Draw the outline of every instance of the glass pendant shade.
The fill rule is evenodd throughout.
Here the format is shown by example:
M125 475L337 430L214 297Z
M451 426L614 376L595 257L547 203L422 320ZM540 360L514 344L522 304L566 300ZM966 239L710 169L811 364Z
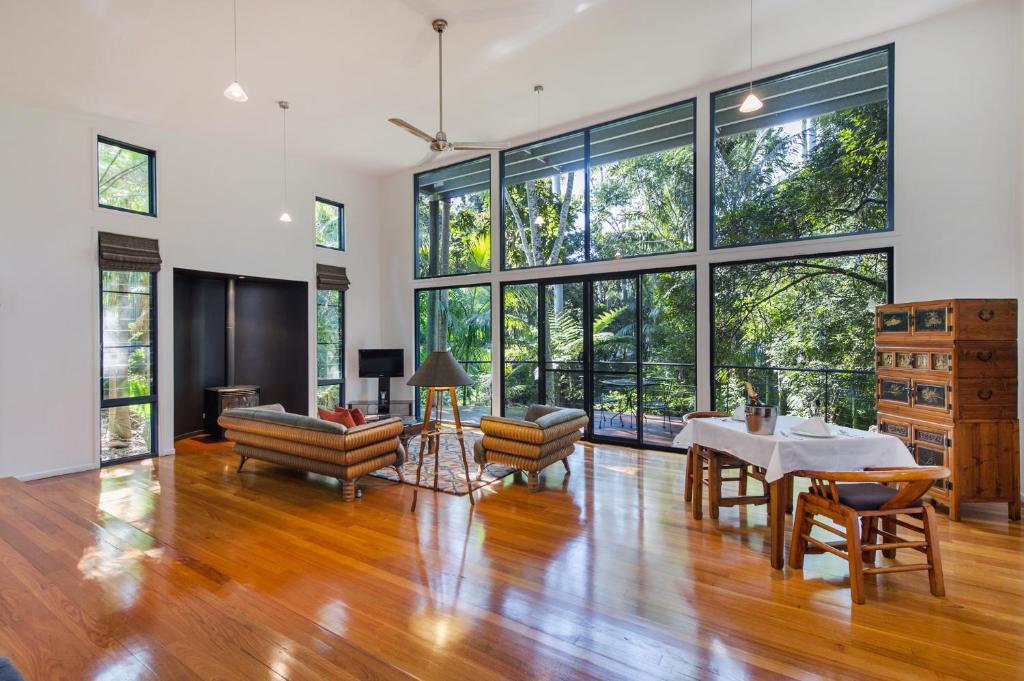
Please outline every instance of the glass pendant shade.
M224 96L229 100L234 102L243 103L248 101L248 97L241 85L237 81L233 81L223 92Z
M291 217L287 211L281 213L281 215L279 219L281 223L289 223L293 222Z
M762 101L752 92L750 92L739 107L739 111L743 113L751 113L760 110L763 106Z

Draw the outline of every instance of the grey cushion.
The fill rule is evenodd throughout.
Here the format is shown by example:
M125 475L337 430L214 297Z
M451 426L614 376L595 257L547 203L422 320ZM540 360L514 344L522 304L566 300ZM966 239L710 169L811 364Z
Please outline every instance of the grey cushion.
M586 418L586 412L578 409L556 407L544 405L531 405L526 414L524 420L535 423L542 428L547 428L580 418Z
M340 424L313 417L285 412L283 408L279 410L260 407L248 407L224 410L223 415L236 418L249 419L255 421L336 434L346 432L347 428ZM281 405L266 405L269 407Z
M840 503L860 511L876 510L891 499L898 493L898 488L890 487L876 483L844 483L837 485ZM909 505L913 507L922 506L920 499ZM809 489L812 493L814 489Z

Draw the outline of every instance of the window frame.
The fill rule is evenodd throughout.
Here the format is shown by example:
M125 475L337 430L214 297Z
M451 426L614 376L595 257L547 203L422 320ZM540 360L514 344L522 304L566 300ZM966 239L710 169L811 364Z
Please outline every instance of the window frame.
M494 320L493 292L494 288L492 282L481 282L460 284L417 287L413 288L413 354L414 363L413 367L414 373L421 367L420 352L421 333L419 325L420 293L458 288L486 288L488 292L488 304L490 308L490 314L491 342L488 349L493 348ZM415 386L413 400L413 415L418 419L424 417L420 412L420 391L425 388ZM492 414L494 403L494 385L492 380L490 391L489 407ZM490 361L492 379L495 360L492 351ZM471 422L463 419L464 425L476 425ZM460 404L460 410L466 405ZM461 361L456 357L456 362Z
M694 96L679 101L622 116L535 140L500 151L498 160L499 192L503 192L505 184L505 160L506 154L539 144L579 134L583 134L584 160L583 174L584 186L583 229L584 235L583 257L581 261L519 267L507 267L507 247L505 233L506 208L504 200L500 200L498 221L500 246L500 272L517 272L557 267L569 267L587 264L695 253L697 249L699 227L697 223L699 194L697 178L698 134L699 119L698 114L698 97ZM680 107L686 105L691 105L693 120L693 157L692 168L694 183L692 207L693 225L693 245L689 248L655 253L606 258L591 258L590 197L590 135L592 130Z
M104 306L103 299L105 291L103 275L107 270L100 269L98 286L99 320L98 336L99 364L98 384L99 392L99 417L104 409L142 404L150 404L150 449L148 453L132 455L104 461L102 457L102 432L99 443L99 467L130 462L154 457L159 454L158 367L158 300L158 272L150 272L150 288L149 292L150 304L150 357L151 371L150 394L145 396L121 398L103 398L104 362L104 331L103 318Z
M345 204L339 202L314 195L314 218L313 222L314 232L314 245L318 248L341 252L345 252L346 248ZM316 242L316 206L319 203L339 208L338 246L333 246Z
M477 162L483 159L488 159L488 192L492 194L490 199L489 234L493 245L494 205L494 200L492 189L494 171L492 153L488 153L427 169L413 174L413 201L412 210L413 216L412 269L414 282L444 279L455 277L478 276L494 273L494 265L492 257L486 270L435 275L420 276L418 270L419 216L418 212L419 190L419 177L423 175L454 167L459 165ZM436 288L447 288L460 287L456 286L441 286Z
M868 235L881 235L894 232L894 206L895 202L894 179L894 147L895 43L891 42L886 44L757 79L746 85L741 84L713 91L709 95L709 170L707 194L708 226L708 250L713 251L779 244L796 244L809 241ZM715 100L718 96L749 87L753 89L762 84L869 55L885 52L887 56L888 86L887 91L887 204L886 229L866 230L823 235L815 235L791 239L753 241L740 244L716 245L715 216L715 194L716 184L715 167L716 155L715 148L717 137L715 123Z
M315 395L315 401L319 408L319 388L339 385L339 397L338 406L346 406L345 395L345 388L346 374L345 367L347 338L346 327L346 291L338 290L339 323L340 343L331 344L340 346L339 361L339 378L320 379L320 372L319 353L317 353L317 372ZM317 314L314 322L319 325L319 314L320 308L319 301L316 302ZM322 291L329 291L333 289L316 289L317 296ZM316 344L318 349L321 344L317 333L317 339Z
M101 134L97 134L95 150L96 154L96 189L97 207L125 213L157 218L156 150L150 149L118 140ZM145 155L148 159L147 168L148 175L149 211L141 211L104 204L101 197L99 184L100 178L98 173L99 163L99 148L100 144L119 147L125 150Z
M584 299L582 308L584 335L583 363L584 407L590 419L584 432L586 441L595 443L616 444L680 454L683 449L644 440L642 428L638 429L636 439L596 435L593 426L593 410L594 392L592 376L592 334L586 332L593 325L592 294L591 289L594 282L615 279L634 279L637 285L636 294L637 302L633 321L639 329L643 323L643 277L647 275L686 272L693 273L694 293L693 323L695 347L694 366L694 395L696 403L700 392L699 354L696 350L699 317L698 268L696 264L691 264L561 275L526 279L512 279L499 282L499 373L501 383L499 414L504 417L507 411L506 389L504 374L506 339L505 326L505 291L507 287L522 285L536 285L538 297L538 346L537 363L540 368L538 380L538 402L543 403L546 398L546 356L544 338L547 326L545 286L562 284L581 283L584 288ZM642 373L643 359L641 334L636 334L637 366ZM642 381L637 390L637 402L643 405L643 388Z
M713 261L709 263L707 288L709 353L710 409L716 411L715 369L718 365L716 361L715 306L715 269L720 267L737 266L770 262L787 262L808 260L820 258L852 256L868 254L884 254L888 262L886 289L886 303L891 304L894 299L894 275L895 269L894 246L883 246L846 250L817 252L806 254L788 255L732 260ZM876 371L873 364L871 371Z

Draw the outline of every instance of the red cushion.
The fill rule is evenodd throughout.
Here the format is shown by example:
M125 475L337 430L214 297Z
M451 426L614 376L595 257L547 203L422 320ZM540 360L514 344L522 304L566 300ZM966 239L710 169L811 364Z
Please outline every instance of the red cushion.
M353 428L355 424L351 416L345 410L345 413L326 410L318 407L318 414L320 419L340 424L348 428Z
M351 412L351 410L336 406L335 411L336 416L340 417L342 424L349 428L355 427L356 422Z
M365 416L361 410L357 408L354 408L349 410L354 422L356 426L360 425L364 425L366 422Z

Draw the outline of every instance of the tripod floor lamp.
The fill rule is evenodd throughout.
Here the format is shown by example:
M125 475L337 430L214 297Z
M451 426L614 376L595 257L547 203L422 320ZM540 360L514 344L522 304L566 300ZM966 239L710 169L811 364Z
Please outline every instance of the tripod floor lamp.
M424 414L424 423L421 435L416 481L411 511L415 511L424 458L424 448L427 447L427 455L433 454L435 458L434 481L435 491L439 486L439 454L441 430L441 416L444 394L449 394L455 425L454 433L459 441L471 506L475 504L470 476L462 426L457 401L457 387L473 384L473 381L448 350L433 352L406 383L410 386L422 387L428 390Z

